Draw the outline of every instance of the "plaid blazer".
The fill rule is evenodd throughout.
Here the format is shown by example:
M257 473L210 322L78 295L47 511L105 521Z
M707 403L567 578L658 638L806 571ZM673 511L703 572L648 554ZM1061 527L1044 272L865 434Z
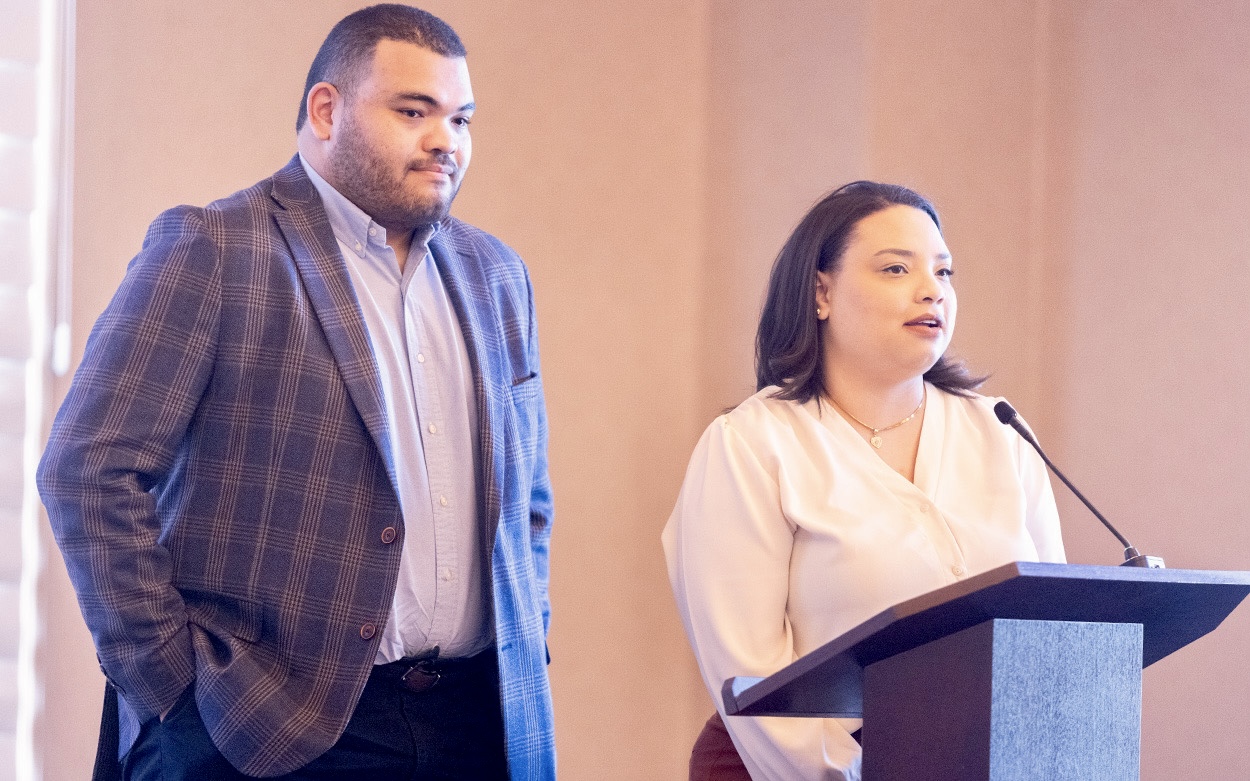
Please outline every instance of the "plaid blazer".
M84 359L56 419L36 479L105 674L120 693L121 753L129 749L142 721L162 713L193 680L197 703L214 743L239 770L262 777L292 771L321 754L342 734L372 667L396 585L403 530L379 376L357 300L318 194L295 158L273 177L204 208L178 207L160 215L87 343ZM553 716L546 670L548 548L552 511L546 456L546 424L530 281L520 257L493 236L449 218L430 243L460 322L472 365L480 426L482 539L491 556L493 606L511 778L555 778ZM401 531L390 545L382 537L387 526Z

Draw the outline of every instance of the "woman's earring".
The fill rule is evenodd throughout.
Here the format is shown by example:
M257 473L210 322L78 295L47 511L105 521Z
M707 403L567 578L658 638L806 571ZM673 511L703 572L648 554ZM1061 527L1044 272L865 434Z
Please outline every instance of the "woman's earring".
M816 314L818 318L821 316L822 312L821 308L817 306L816 310Z

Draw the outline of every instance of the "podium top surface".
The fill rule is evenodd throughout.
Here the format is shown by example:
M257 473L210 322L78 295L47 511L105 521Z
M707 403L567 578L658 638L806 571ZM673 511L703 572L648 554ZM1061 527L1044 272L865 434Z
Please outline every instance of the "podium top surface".
M733 715L820 715L858 717L862 712L862 671L865 666L991 619L1004 619L1142 624L1143 628L1143 668L1214 630L1250 592L1250 572L1178 570L1024 562L1015 562L893 606L767 678L732 678L722 688L726 713Z

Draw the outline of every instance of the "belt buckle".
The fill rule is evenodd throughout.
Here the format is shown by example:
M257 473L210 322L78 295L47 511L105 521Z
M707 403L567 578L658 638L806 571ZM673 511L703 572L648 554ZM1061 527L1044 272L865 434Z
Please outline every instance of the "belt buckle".
M429 661L421 661L406 670L400 679L401 684L412 693L422 693L434 687L441 680L441 675L436 671L428 667Z

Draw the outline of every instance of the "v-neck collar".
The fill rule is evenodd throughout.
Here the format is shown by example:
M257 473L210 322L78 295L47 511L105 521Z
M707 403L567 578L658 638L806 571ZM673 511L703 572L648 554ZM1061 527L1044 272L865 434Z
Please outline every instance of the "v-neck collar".
M927 402L925 406L924 417L916 460L913 485L931 500L936 500L941 468L943 461L941 457L947 421L947 407L948 395L926 382Z
M813 399L803 405L807 412L820 421L823 427L831 433L842 446L858 453L860 458L881 483L897 490L918 491L930 500L935 499L940 476L942 444L945 436L947 411L945 394L926 382L927 401L922 412L921 429L914 471L914 479L910 481L884 461L877 452L831 404Z

